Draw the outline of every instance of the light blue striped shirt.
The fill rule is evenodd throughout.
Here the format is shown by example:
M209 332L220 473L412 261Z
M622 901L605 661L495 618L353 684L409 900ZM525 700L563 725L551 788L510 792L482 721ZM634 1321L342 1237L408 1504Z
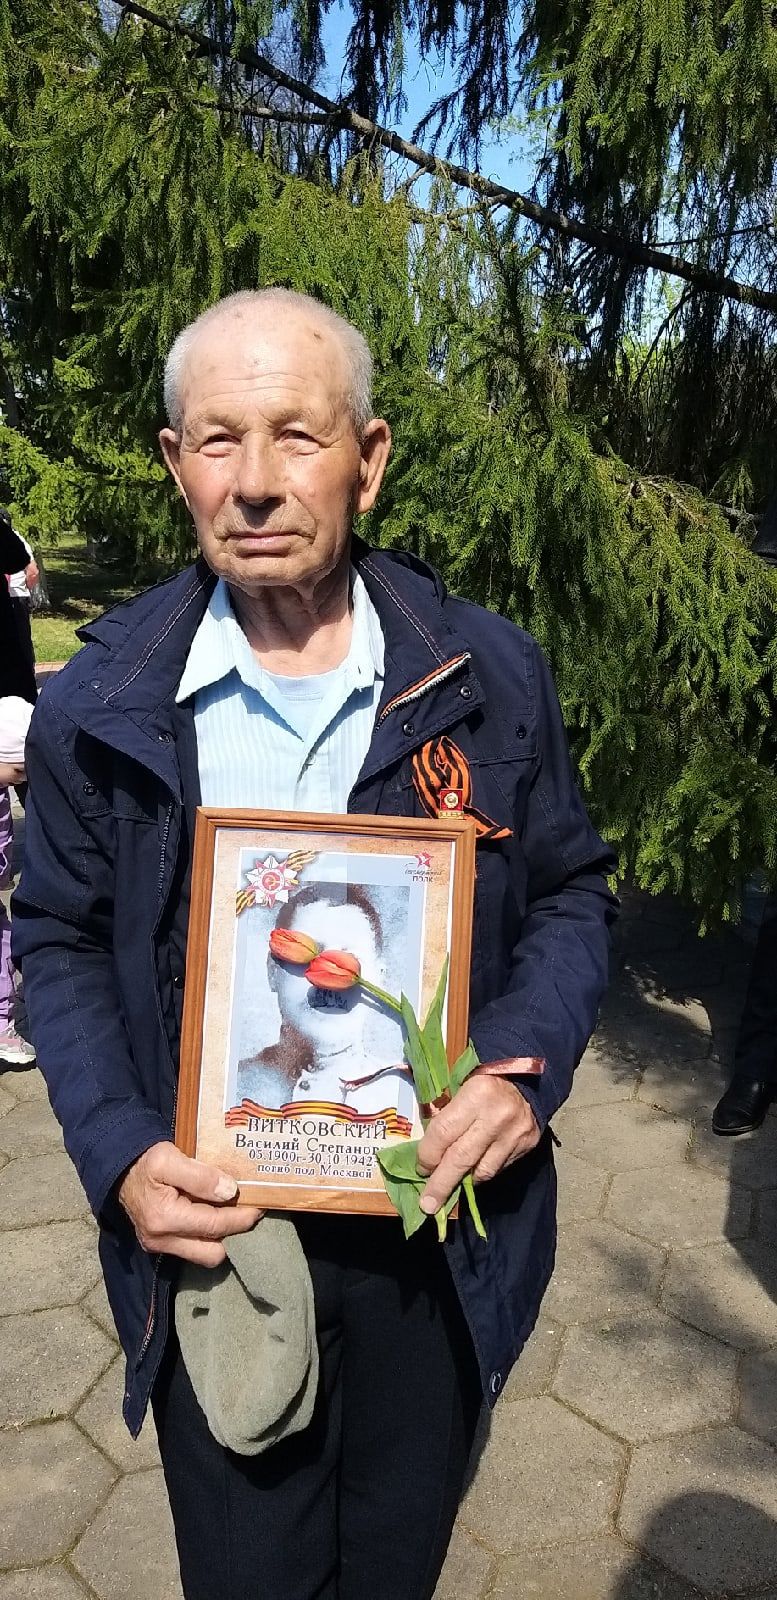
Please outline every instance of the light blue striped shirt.
M178 703L193 696L202 804L210 806L343 813L369 747L384 674L384 643L379 621L361 577L352 569L353 632L348 655L338 668L324 674L294 678L269 673L259 665L233 611L226 583L219 580L194 638L176 696Z

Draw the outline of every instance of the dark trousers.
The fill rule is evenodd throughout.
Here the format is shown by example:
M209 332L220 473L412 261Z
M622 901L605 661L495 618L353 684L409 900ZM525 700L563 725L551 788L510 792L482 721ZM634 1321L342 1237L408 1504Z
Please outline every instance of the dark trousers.
M313 1279L321 1369L316 1409L310 1427L255 1458L235 1455L215 1443L195 1398L173 1337L167 1350L152 1401L175 1526L185 1600L432 1600L461 1495L480 1407L481 1389L471 1340L432 1226L407 1243L394 1219L302 1216L297 1221Z
M31 625L31 608L29 599L11 595L11 602L16 630L21 651L26 665L34 677L35 667L34 652Z
M744 1077L771 1082L777 1091L777 892L767 897L753 960L743 1012L740 1024L735 1055L735 1073Z

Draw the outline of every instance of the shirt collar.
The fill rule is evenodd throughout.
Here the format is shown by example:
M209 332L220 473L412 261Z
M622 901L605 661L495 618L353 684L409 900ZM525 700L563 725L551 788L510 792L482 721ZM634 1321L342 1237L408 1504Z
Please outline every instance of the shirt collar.
M352 639L345 665L354 685L360 688L370 687L384 676L384 641L379 618L363 581L353 565L351 571L351 593L353 613Z
M177 704L236 671L243 682L261 694L265 694L267 685L266 676L253 654L247 639L235 616L226 583L219 578L194 637L175 698ZM384 640L378 616L362 579L352 565L351 573L353 619L352 640L342 668L348 689L369 687L384 677Z

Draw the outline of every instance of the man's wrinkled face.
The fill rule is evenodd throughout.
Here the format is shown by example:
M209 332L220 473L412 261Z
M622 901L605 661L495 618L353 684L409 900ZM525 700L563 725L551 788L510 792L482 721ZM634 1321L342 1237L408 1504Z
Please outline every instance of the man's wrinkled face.
M214 572L251 597L269 585L302 588L316 584L338 565L348 545L354 514L369 509L377 496L391 440L386 423L371 422L362 444L356 436L348 405L349 365L335 334L304 314L272 307L240 318L228 317L205 330L194 342L186 367L182 397L184 417L180 438L169 428L160 434L163 453L193 516L202 552Z

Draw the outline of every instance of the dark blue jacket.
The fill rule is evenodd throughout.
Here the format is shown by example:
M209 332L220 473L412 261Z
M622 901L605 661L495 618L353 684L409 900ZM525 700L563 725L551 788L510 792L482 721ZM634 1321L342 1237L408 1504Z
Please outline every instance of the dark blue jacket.
M133 1434L139 1430L164 1347L174 1260L145 1254L115 1196L116 1181L145 1148L172 1135L185 956L193 817L199 795L193 709L175 705L175 690L215 580L202 562L84 628L85 649L48 685L34 715L27 751L29 786L24 869L14 901L14 956L21 963L33 1040L66 1143L100 1224L100 1251L109 1298L127 1359L125 1417ZM447 731L471 762L474 805L514 832L506 841L479 843L471 989L471 1034L481 1059L544 1056L548 1069L525 1090L544 1133L537 1149L484 1187L481 1200L490 1236L482 1245L465 1219L454 1226L447 1256L474 1339L486 1392L493 1403L531 1330L554 1263L555 1183L548 1121L569 1093L574 1069L592 1030L606 979L609 933L616 905L605 880L615 862L589 823L575 786L562 719L547 665L533 640L506 620L447 594L435 572L412 557L355 548L355 559L379 615L385 639L385 685L369 751L348 803L351 812L423 815L411 777L411 754L428 738Z

